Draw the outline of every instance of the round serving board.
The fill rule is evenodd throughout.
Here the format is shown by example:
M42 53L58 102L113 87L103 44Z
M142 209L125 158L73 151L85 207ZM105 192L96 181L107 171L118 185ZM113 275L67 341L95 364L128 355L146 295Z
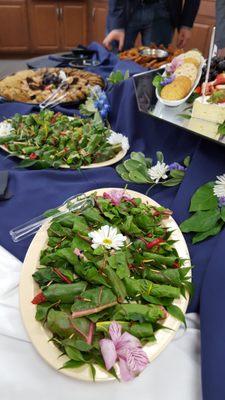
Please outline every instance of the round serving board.
M89 366L84 366L74 369L60 369L64 363L68 360L67 356L61 356L61 353L50 340L52 333L44 328L41 323L35 320L36 306L30 302L38 292L38 286L32 277L32 275L40 265L39 263L40 253L47 245L48 236L46 231L51 223L45 223L39 230L32 241L27 252L22 268L19 290L20 304L20 308L24 324L31 341L38 352L47 363L55 369L70 377L86 381L92 381L92 377ZM170 329L162 329L156 332L156 342L145 344L144 349L148 356L150 362L154 360L165 348L173 338L181 323L169 314L162 324ZM178 226L171 216L163 225L172 230L171 239L177 241L174 245L180 257L186 260L183 267L190 267L190 258L187 246L184 238ZM143 203L158 207L160 205L150 198L138 192L127 190L126 192L133 197L140 198ZM98 366L96 366L96 382L114 380L114 378ZM188 305L188 294L185 299L182 295L172 303L176 305L185 313ZM90 191L85 193L87 196L95 192L100 195L107 191L116 190L122 190L117 188L105 188ZM119 368L116 366L117 372L119 376ZM65 206L59 209L65 209Z

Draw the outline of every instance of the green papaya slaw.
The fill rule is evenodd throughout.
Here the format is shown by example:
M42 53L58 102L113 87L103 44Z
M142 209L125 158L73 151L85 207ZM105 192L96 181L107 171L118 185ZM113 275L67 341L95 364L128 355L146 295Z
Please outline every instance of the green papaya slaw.
M96 365L105 368L99 343L101 339L109 337L109 327L112 321L118 321L124 331L137 337L142 345L156 340L155 335L159 329L166 329L162 324L169 313L185 324L185 318L180 308L173 304L174 300L193 292L190 280L190 267L184 267L185 260L180 258L165 222L170 214L167 209L144 204L140 198L132 198L122 190L120 197L110 192L100 195L92 193L94 205L78 211L70 212L65 216L54 218L48 230L48 238L47 247L41 251L40 265L32 277L39 286L38 293L31 302L36 305L36 319L52 333L52 340L59 350L69 358L62 368L78 368L83 365L89 365L94 378ZM114 245L110 243L110 237L103 237L101 232L109 232L114 228ZM109 372L116 377L114 367Z

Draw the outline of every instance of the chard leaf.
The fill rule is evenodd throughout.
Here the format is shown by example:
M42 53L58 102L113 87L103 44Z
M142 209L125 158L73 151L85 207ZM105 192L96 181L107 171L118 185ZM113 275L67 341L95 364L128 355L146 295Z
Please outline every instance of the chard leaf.
M53 305L49 302L47 302L43 304L38 304L37 306L35 318L38 321L44 321L47 317L47 315L49 311Z
M217 199L213 192L213 190L214 182L209 182L202 186L196 191L192 197L189 211L199 211L215 209L217 206Z
M113 319L118 320L132 321L147 322L151 322L153 323L162 318L165 318L165 314L163 309L161 306L149 304L150 305L136 304L121 304L116 306L114 316L113 314Z
M109 289L105 287L97 287L87 290L80 296L75 301L71 309L72 309L73 315L72 313L73 318L76 318L97 313L103 310L113 306L117 304L117 299L113 292Z
M131 276L130 275L130 271L128 267L127 259L126 258L126 254L122 251L118 251L118 252L108 258L109 266L117 271L116 272L116 273L120 279Z
M186 233L191 232L205 232L215 228L215 226L220 217L220 212L218 208L217 209L213 209L205 211L199 211L183 222L181 223L180 227L182 231L182 232Z

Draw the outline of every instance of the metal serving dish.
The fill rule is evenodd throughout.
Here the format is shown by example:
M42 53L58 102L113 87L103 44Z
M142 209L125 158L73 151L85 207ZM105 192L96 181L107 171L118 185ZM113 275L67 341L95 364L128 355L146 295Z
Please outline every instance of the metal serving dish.
M166 121L171 124L175 125L190 133L196 134L202 138L215 142L220 145L225 146L225 137L221 135L216 134L212 125L216 125L199 119L191 118L191 112L192 106L187 101L175 107L169 107L158 100L156 94L156 89L153 84L154 77L160 73L163 73L164 68L162 68L137 74L132 77L134 85L138 108L140 112L147 114L152 117ZM186 118L183 117L184 114Z
M169 54L167 51L160 49L146 48L140 51L141 54L146 56L150 56L154 58L160 59L167 58Z

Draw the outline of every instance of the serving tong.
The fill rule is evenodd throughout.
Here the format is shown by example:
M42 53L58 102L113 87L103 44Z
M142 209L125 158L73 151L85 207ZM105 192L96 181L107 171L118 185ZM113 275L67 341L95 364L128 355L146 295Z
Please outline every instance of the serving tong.
M41 226L47 222L51 222L54 219L60 217L59 221L63 219L67 214L73 211L82 210L89 206L93 206L94 202L93 198L86 195L82 193L77 195L72 196L65 200L59 207L67 207L61 211L57 209L59 208L48 210L39 216L28 221L23 224L16 227L10 230L10 235L13 241L14 242L18 242L34 234L38 231ZM50 212L54 212L54 214L49 216L47 214L52 213Z
M60 84L57 89L52 92L43 102L39 104L40 109L43 110L47 108L52 108L56 106L61 103L61 102L66 95L66 92L69 86L69 85L66 79L60 83Z

